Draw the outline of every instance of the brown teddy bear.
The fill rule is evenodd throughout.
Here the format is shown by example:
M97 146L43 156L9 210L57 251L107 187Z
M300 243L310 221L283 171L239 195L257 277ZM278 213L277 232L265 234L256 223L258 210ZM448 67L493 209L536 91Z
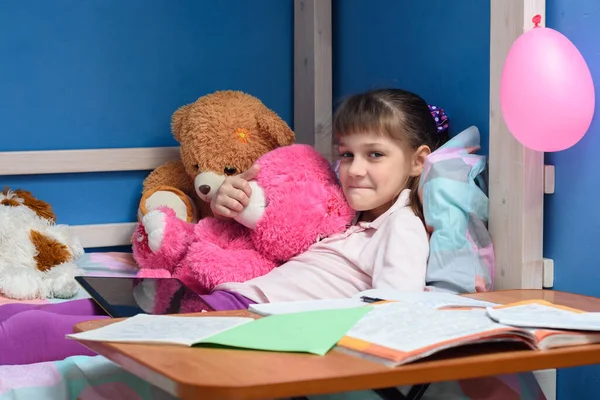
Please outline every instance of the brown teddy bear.
M255 97L240 91L218 91L199 98L193 103L181 107L173 114L171 126L174 137L180 144L181 160L166 163L158 167L145 179L138 214L139 219L149 212L161 206L165 206L173 210L179 219L189 222L195 222L207 216L212 216L209 203L213 195L227 176L239 174L246 170L262 155L278 147L294 144L295 134L282 119Z

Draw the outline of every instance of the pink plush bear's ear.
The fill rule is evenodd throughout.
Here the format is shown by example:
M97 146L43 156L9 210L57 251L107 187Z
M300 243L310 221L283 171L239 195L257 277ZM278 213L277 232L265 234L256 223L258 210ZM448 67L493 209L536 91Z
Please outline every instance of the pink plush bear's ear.
M263 256L274 261L283 262L306 250L321 238L343 232L351 222L355 212L347 204L334 172L326 159L309 145L295 144L270 151L259 159L260 171L257 179L266 196L266 206L264 214L251 234L256 248Z

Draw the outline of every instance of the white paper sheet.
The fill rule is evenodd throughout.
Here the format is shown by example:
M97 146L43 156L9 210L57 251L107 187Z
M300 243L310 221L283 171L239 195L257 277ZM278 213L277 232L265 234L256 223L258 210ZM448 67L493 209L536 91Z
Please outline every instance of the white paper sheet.
M343 298L341 299L331 299L315 300L288 302L284 302L257 304L253 304L249 306L249 311L264 315L272 315L292 313L321 310L340 309L364 306L368 304L359 299L349 298Z
M579 330L600 331L600 313L576 313L571 311L535 303L521 305L505 308L494 309L490 308L487 309L487 314L490 318L503 324L517 327L540 328L572 330Z
M67 338L92 341L104 341L138 343L155 343L174 344L190 346L201 340L239 325L252 321L252 318L238 317L189 317L157 315L139 314L133 317L97 329L79 333L67 335Z
M411 304L418 304L428 308L437 308L451 306L482 307L489 307L496 306L497 304L448 293L430 292L404 292L388 289L371 289L357 294L353 297L359 300L361 296L373 297L388 300L394 300Z

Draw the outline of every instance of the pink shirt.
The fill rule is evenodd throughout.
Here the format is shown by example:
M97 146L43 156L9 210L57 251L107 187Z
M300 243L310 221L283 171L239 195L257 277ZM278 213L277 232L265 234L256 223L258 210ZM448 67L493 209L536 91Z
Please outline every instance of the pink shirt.
M216 286L215 290L227 290L236 292L258 303L292 301L332 298L348 298L361 291L376 288L387 288L405 291L423 291L425 286L425 276L429 250L428 235L422 222L412 211L408 205L410 190L406 189L400 195L398 199L387 211L372 222L359 222L351 227L345 232L322 240L314 244L305 252L297 256L263 276L241 283L227 283Z

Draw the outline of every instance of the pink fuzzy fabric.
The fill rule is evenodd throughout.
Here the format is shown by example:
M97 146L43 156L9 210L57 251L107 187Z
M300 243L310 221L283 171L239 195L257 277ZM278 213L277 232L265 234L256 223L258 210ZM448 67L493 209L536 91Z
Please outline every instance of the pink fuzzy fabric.
M242 282L263 275L292 257L306 250L319 239L344 231L351 222L354 212L347 204L334 172L325 158L309 145L294 144L276 149L264 155L257 161L260 167L257 179L266 196L267 206L255 229L251 230L233 220L224 221L206 217L195 226L177 219L172 210L162 209L167 214L165 232L161 249L155 254L149 249L145 230L141 223L134 235L134 257L142 267L155 269L154 274L170 273L199 293L208 293L218 284L228 282ZM139 274L151 274L153 272L141 270Z
M257 178L259 185L264 189L268 205L263 216L252 233L254 243L259 252L270 259L283 262L305 251L319 239L345 230L352 220L355 214L346 201L334 172L325 158L312 147L307 145L297 144L277 149L262 156L257 162L261 168Z
M148 239L144 227L140 221L132 238L132 248L134 257L139 266L143 268L158 269L165 269L172 273L181 260L186 254L193 237L194 224L188 223L177 218L174 211L166 207L159 207L158 209L166 214L164 234L162 245L157 253L153 253L150 249L148 243Z
M207 293L218 284L228 282L242 282L264 274L273 269L276 265L256 251L250 237L249 229L232 220L219 220L212 218L205 218L198 223L194 233L195 239L181 264L187 266L176 271L175 276L179 278L185 283L198 292Z

